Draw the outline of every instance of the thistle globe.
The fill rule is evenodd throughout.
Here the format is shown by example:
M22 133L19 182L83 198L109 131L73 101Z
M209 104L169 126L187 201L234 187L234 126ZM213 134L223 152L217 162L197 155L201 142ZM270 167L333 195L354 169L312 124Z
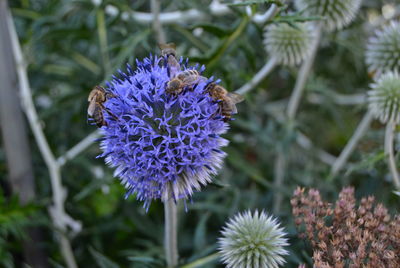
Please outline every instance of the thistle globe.
M395 70L400 72L400 23L393 21L391 23L385 26L381 29L376 31L375 35L369 39L367 46L366 57L366 62L368 66L368 70L372 73L374 73L378 76L387 71Z
M317 16L322 18L323 27L327 29L328 31L339 30L350 23L355 17L360 7L361 0L294 0L295 4L298 10L303 11L304 16Z
M218 114L219 106L209 95L205 93L205 88L213 79L201 79L190 89L186 89L176 97L166 92L166 85L170 78L170 68L165 64L161 64L161 59L156 57L145 58L142 62L136 61L138 68L134 71L128 64L127 73L120 72L120 78L114 77L113 81L107 84L107 90L115 96L106 100L104 116L107 125L102 127L101 131L104 136L100 144L103 152L100 156L105 158L105 162L115 168L114 176L118 177L127 189L127 195L136 194L137 199L144 202L144 206L148 208L152 200L157 199L165 201L171 198L175 200L188 197L212 180L211 176L216 174L221 167L225 154L220 148L227 145L229 141L219 136L227 131L227 125ZM188 59L184 65L181 59L180 63L182 70L193 69L187 65ZM202 67L198 72L204 71Z
M262 212L255 211L253 215L248 211L243 213L239 213L228 222L222 231L222 236L219 240L219 251L222 256L222 260L228 268L245 268L249 267L256 268L275 268L285 263L283 256L289 254L283 247L288 245L286 237L284 237L286 234L275 219Z
M310 54L310 49L313 36L310 24L306 23L297 23L293 26L286 23L280 23L276 24L272 24L266 27L265 26L264 39L265 50L271 55L269 56L276 58L277 63L292 66L299 64L303 60Z
M386 123L390 121L397 123L399 123L400 119L400 77L398 72L389 72L382 75L371 85L371 89L368 93L369 108L376 117L379 118L382 123Z

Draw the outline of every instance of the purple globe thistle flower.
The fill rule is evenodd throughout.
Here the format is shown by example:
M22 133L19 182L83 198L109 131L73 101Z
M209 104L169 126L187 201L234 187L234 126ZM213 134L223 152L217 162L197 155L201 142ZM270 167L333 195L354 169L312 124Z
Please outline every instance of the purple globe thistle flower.
M118 177L127 189L126 197L135 193L138 200L144 201L144 205L147 209L153 199L160 199L164 201L170 198L175 200L189 198L195 191L199 191L202 186L209 183L222 165L225 154L220 148L227 145L229 141L219 136L227 131L228 126L219 114L219 104L210 97L205 88L213 79L201 79L189 88L185 88L178 96L166 92L167 83L171 79L170 69L164 59L150 56L141 62L136 60L137 68L134 72L128 64L127 73L120 72L120 78L114 77L113 81L107 84L107 90L113 97L108 99L104 104L106 111L103 115L107 126L102 126L101 130L104 136L101 140L101 148L103 152L100 156L105 158L105 162L115 168L114 176ZM196 69L201 73L205 68L188 67L187 60L183 65L181 60L182 71L189 69Z

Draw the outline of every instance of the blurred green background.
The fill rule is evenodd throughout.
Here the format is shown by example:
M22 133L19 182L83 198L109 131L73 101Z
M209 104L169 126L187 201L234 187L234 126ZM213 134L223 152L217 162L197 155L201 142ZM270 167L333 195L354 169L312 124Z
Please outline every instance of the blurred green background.
M335 178L328 180L330 166L320 159L319 150L323 150L333 156L338 156L366 111L366 104L337 104L337 95L365 94L371 81L365 65L364 56L366 41L376 28L370 20L382 15L382 6L394 5L396 1L365 0L355 21L343 30L324 34L300 106L295 126L290 126L281 120L299 69L279 66L253 90L245 95L246 101L238 105L239 113L225 137L230 140L230 145L224 149L228 153L224 168L215 179L215 183L194 194L186 213L181 203L179 215L179 251L181 264L185 265L214 253L221 228L229 217L240 211L258 209L272 213L274 192L281 192L284 198L281 209L276 213L289 235L290 249L286 267L296 267L301 263L312 264L310 246L297 238L289 201L292 192L299 185L319 189L324 197L333 202L341 188L348 185L355 185L357 197L373 194L393 212L398 211L399 197L391 193L394 189L383 154L384 127L376 120L350 158L350 164ZM47 139L54 154L58 157L96 129L86 123L87 95L94 85L102 84L127 63L134 65L136 59L159 53L155 34L150 23L143 23L128 15L133 11L150 13L150 1L106 0L11 0L9 4L28 67L28 73L34 100ZM153 202L147 214L135 198L124 199L124 190L102 159L95 159L100 152L98 144L94 144L62 167L62 182L67 189L66 210L75 219L82 222L82 231L70 237L78 267L164 267L163 232L163 205L159 202ZM193 65L197 62L207 65L205 75L219 77L226 89L235 90L251 79L270 57L263 47L263 28L247 18L244 7L231 6L229 12L221 15L210 13L210 1L171 1L161 2L161 12L184 11L193 8L206 15L201 18L169 23L163 26L168 42L176 42L178 54L190 58ZM47 210L52 195L47 168L29 129L29 136L35 179L37 196L32 204L21 207L10 189L4 150L0 146L0 174L1 178L0 213L0 267L22 267L23 243L30 237L23 231L26 226L39 226L45 238L37 245L44 249L52 267L66 267L58 246L56 231ZM278 151L283 149L289 158L284 186L277 189L273 187L274 163ZM296 141L301 132L313 142L311 148L302 148ZM252 7L261 13L267 10L270 4L257 4ZM222 267L218 259L198 267ZM288 1L287 6L275 19L285 16L285 12L293 9L293 3Z

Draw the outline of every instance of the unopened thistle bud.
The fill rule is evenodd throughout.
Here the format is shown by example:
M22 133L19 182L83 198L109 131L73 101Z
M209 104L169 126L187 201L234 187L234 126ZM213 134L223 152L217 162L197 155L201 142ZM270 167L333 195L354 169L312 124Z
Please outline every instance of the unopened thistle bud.
M256 268L275 268L285 263L283 256L289 254L283 247L288 245L287 240L285 237L286 234L275 219L262 212L255 211L253 215L248 211L243 213L239 213L228 222L222 231L222 236L219 240L219 250L222 256L222 260L228 268L245 268L249 267Z
M266 51L270 54L270 57L276 58L279 64L293 66L298 64L308 56L310 52L310 46L313 38L312 29L308 23L297 23L293 26L286 23L280 23L276 24L271 24L265 28L264 41Z
M381 30L377 30L374 36L370 38L367 46L366 57L366 62L368 66L369 71L376 74L378 76L383 73L389 71L395 71L400 72L400 23L393 21L391 23L385 26Z
M339 30L350 23L355 17L360 7L361 0L294 0L295 4L298 10L303 11L305 16L317 16L322 18L322 22L325 28L330 31L335 30Z
M387 72L376 79L374 83L371 85L371 89L368 93L369 109L373 112L376 117L380 119L382 123L386 123L392 121L396 123L400 123L400 77L398 72Z

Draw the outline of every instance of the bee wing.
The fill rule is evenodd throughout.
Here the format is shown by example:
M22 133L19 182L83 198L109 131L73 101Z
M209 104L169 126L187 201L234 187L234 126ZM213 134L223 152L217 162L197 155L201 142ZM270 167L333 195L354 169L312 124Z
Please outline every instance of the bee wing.
M97 92L97 91L94 87L94 90L93 88L89 94L88 99L89 103L95 96Z
M175 50L176 50L176 44L172 42L165 44L167 48L169 48Z
M234 104L239 103L243 101L244 101L244 97L242 95L235 93L228 92L227 96L231 99Z
M158 45L161 50L170 49L176 50L176 44L174 43L172 43L160 44L162 43L158 44Z
M87 112L90 117L93 117L96 107L96 103L95 101L91 101L89 104Z
M232 115L233 114L237 114L238 112L236 105L232 103L230 107Z
M222 111L225 113L234 114L236 114L237 113L237 109L235 104L234 103L231 99L225 99L225 100L221 102Z

